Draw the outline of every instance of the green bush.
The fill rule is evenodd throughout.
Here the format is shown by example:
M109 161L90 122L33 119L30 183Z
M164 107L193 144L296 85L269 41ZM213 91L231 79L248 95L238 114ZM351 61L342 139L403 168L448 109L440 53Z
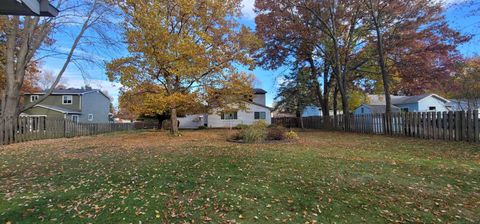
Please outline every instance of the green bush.
M278 126L274 126L269 128L268 129L267 139L269 140L284 140L286 137L286 132L285 128Z

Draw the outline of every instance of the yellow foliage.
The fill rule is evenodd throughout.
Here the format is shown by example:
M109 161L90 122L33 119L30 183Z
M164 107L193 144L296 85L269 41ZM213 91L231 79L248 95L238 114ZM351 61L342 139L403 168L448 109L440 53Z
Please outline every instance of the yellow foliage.
M259 46L259 42L248 28L239 25L236 19L241 13L241 0L227 0L223 1L211 0L122 0L119 5L126 15L125 28L130 56L114 60L107 65L107 74L110 80L116 80L122 83L125 88L121 98L120 107L129 108L137 114L160 114L176 108L179 113L206 110L213 107L229 107L233 104L240 108L251 93L252 76L237 72L232 64L239 63L254 68L254 61L249 55L250 50Z

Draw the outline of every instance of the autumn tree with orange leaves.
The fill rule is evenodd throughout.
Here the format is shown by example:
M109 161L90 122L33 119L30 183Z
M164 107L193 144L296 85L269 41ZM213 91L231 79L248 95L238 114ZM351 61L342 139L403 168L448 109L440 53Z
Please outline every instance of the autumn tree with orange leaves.
M459 100L465 103L458 105L460 109L465 110L476 110L480 108L480 57L474 57L465 60L465 62L461 63L457 72L454 79L454 83L457 88L456 91L452 92L451 95Z
M252 95L251 78L247 75L236 71L234 64L243 64L253 68L254 64L248 53L251 46L258 44L254 37L246 27L240 26L236 20L241 14L241 0L218 1L214 0L122 0L118 4L126 15L125 26L125 35L128 42L129 56L114 60L107 65L108 75L111 81L117 80L125 87L123 97L134 99L126 101L129 105L123 105L138 113L150 114L155 113L170 113L171 133L178 134L177 113L194 112L202 108L212 108L217 105L221 108L234 107L245 107L245 96Z

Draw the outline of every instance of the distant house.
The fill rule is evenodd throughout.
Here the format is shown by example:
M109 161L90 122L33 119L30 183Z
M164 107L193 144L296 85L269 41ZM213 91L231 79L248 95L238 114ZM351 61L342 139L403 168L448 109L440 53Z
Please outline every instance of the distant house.
M254 96L252 101L246 103L247 110L240 110L228 113L222 113L216 110L209 114L196 114L178 118L179 122L179 127L183 129L188 129L197 128L200 126L205 126L213 128L224 128L235 127L240 124L249 125L261 120L265 121L267 124L271 124L271 108L266 105L266 91L262 89L254 89Z
M410 96L391 96L392 106L392 111L394 112L399 109L405 112L437 112L450 111L451 107L449 106L450 100L444 98L436 94L422 94L424 95ZM385 95L368 95L367 98L368 103L363 104L363 105L356 109L355 108L354 114L360 114L377 113L385 110Z
M461 100L453 99L446 105L453 111L457 111L476 110L480 110L480 100Z
M386 111L386 106L384 105L374 105L362 104L361 106L356 109L355 109L353 113L356 115L373 114L378 114L385 113ZM392 106L392 112L401 112L401 110L400 108L393 105Z
M86 123L107 123L111 121L110 116L110 105L111 101L110 98L101 91L97 89L92 89L89 88L85 89L62 89L54 90L52 94L39 104L21 114L23 116L44 117L62 119L69 119L75 122ZM35 93L31 93L25 94L25 103L29 103L37 101L46 92L37 92Z
M310 117L323 116L323 114L321 108L317 106L308 106L304 108L302 115L302 117ZM330 110L329 115L332 116L334 115L334 111L332 110ZM338 110L340 111L337 111L338 114L342 114L342 111Z
M308 106L304 108L302 115L302 117L309 117L318 116L322 116L322 113L320 108L316 106Z

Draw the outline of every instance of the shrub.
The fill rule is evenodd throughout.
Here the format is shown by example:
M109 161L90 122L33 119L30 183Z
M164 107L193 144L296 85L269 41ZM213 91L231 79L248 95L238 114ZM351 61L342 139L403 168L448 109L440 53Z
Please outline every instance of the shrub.
M270 127L268 130L267 139L270 140L284 140L286 137L286 133L285 128L278 126L273 126L275 127Z
M267 138L267 126L268 126L265 122L261 121L257 121L259 122L256 122L252 125L242 129L239 132L239 137L241 137L245 142L250 143L261 142L266 140Z
M170 130L171 127L170 122L171 124L170 120L165 120L163 121L162 122L162 129L165 130Z
M247 143L253 143L262 142L268 140L277 140L292 139L290 140L298 139L298 136L293 131L293 136L288 137L285 128L278 126L270 126L264 121L258 121L251 125L250 126L241 124L235 127L239 130L235 132L228 135L228 140L235 141L241 141Z
M261 129L266 130L268 127L269 125L265 122L267 121L259 120L261 121L257 121L251 126L257 129Z
M244 124L240 124L235 127L237 129L245 129L249 127L249 126Z
M199 125L198 130L203 130L208 129L208 127L203 125L201 126L200 127Z
M241 135L243 134L238 131L230 133L229 132L227 139L227 140L232 141L240 141L244 139L245 138Z
M298 134L297 133L293 131L290 131L286 133L286 138L289 140L298 140L299 138Z

